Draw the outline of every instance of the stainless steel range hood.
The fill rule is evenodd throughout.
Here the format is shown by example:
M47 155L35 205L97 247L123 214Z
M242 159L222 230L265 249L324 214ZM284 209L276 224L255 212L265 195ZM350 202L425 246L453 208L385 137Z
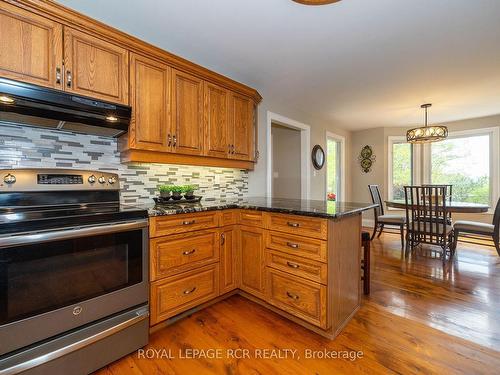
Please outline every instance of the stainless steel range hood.
M66 130L75 132L112 137L117 137L128 131L131 115L131 107L97 100L91 98L75 95L61 91L2 78L0 78L0 123L17 124Z

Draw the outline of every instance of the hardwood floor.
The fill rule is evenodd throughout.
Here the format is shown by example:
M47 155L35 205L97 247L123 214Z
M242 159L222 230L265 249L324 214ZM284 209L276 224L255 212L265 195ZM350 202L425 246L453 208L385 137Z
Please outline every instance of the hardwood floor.
M158 354L154 359L140 358L136 352L100 370L98 374L342 374L386 374L390 373L411 374L495 374L500 366L500 338L500 259L493 248L459 243L455 260L444 265L438 255L425 248L419 249L406 260L401 259L399 235L383 234L381 238L372 242L372 294L364 299L362 307L336 340L330 341L303 328L239 296L234 296L196 313L166 328L152 334L145 355L151 355L155 349ZM352 355L362 351L362 357L357 359L305 359L307 349L319 351L337 351L339 355ZM221 359L200 358L194 359L180 358L180 354L187 354L194 349L221 349ZM296 350L295 356L288 350L288 358L257 358L264 355L263 349L278 350L284 356L286 349ZM227 358L230 349L248 349L250 358ZM163 358L169 351L172 358Z

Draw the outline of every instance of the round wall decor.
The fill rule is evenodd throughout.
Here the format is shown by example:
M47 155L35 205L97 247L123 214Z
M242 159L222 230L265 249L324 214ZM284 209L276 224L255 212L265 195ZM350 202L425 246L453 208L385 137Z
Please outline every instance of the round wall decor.
M313 165L316 170L321 170L324 165L326 157L325 158L325 153L321 146L317 144L313 147L311 155Z
M373 153L371 146L367 145L365 145L361 150L360 154L358 158L361 168L364 173L369 173L371 170L371 168L376 159L376 157Z

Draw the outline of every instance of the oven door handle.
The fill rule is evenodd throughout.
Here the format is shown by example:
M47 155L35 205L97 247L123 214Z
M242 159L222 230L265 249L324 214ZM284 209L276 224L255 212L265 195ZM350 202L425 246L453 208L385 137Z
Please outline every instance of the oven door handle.
M42 232L29 233L4 237L0 237L0 249L10 247L48 242L62 240L99 235L130 231L130 230L146 228L149 225L147 219L134 221L113 223L98 226L80 227L74 227L61 230Z

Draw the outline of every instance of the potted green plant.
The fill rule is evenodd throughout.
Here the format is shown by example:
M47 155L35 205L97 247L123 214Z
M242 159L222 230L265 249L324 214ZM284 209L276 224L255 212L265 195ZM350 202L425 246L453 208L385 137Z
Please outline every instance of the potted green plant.
M182 198L182 194L184 190L184 187L182 186L177 186L175 185L170 187L170 191L172 192L172 199L175 200L179 200Z
M195 198L194 196L194 192L197 188L197 186L193 185L185 185L184 188L184 196L186 200L191 200Z
M160 197L166 200L170 199L171 195L170 196L171 189L171 185L160 185L158 188L158 189L160 193Z

